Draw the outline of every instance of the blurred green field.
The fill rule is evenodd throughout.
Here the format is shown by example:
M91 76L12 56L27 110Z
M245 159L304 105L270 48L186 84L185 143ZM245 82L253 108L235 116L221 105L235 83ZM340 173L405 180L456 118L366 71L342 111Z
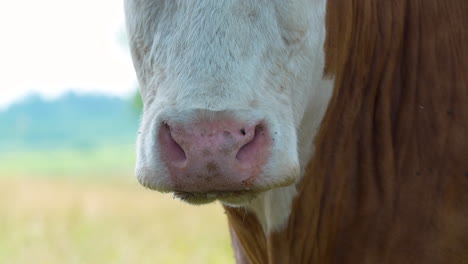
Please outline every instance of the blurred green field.
M225 216L219 203L205 206L189 206L166 195L144 189L134 180L133 171L134 155L132 146L124 146L96 150L0 153L0 263L42 263L46 264L67 263L234 263Z
M47 178L72 178L76 180L93 180L97 181L104 180L133 181L133 168L135 160L135 145L111 145L105 147L86 149L70 149L40 150L23 150L4 152L0 152L0 178L4 177Z

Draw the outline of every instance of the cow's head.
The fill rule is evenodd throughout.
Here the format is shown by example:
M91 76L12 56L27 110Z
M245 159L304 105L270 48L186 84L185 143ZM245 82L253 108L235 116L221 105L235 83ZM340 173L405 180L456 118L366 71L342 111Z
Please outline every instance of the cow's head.
M312 87L313 81L321 79L323 63L322 46L324 35L323 21L315 22L317 13L309 11L305 0L287 1L265 0L251 1L229 0L126 0L127 26L134 63L140 84L144 107L138 143L138 154L136 172L139 181L146 187L164 192L173 192L179 197L191 203L204 203L219 199L227 203L240 205L262 191L295 183L300 176L303 156L309 155L297 147L298 143L310 149L311 135L316 128L305 114L321 116L323 112L313 101L320 102L325 95ZM323 12L324 6L318 5L318 13Z

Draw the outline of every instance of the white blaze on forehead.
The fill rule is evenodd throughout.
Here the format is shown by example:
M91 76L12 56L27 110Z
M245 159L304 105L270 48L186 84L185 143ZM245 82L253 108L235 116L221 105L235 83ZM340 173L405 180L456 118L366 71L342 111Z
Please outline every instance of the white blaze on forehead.
M312 1L306 0L287 1L273 0L244 1L236 0L168 0L164 1L126 0L127 24L135 67L138 75L145 104L138 150L137 172L144 182L154 183L155 189L170 190L166 170L161 164L155 137L159 123L167 121L189 122L190 117L206 111L226 111L236 116L240 121L251 122L262 120L268 125L273 141L272 156L260 176L263 186L278 186L292 177L298 181L312 153L312 140L323 116L331 94L332 81L323 81L322 76L324 55L323 54L325 1L319 0ZM268 191L249 203L242 205L255 212L267 232L280 228L287 222L292 200L297 190L292 186Z
M286 48L277 21L274 5L268 1L242 1L244 2L212 0L208 1L157 1L158 14L154 13L145 18L136 15L129 25L134 49L138 47L135 58L140 80L165 97L173 97L181 107L188 104L193 108L199 108L227 109L226 102L244 107L256 97L254 93L265 92L263 88L278 89L282 84L269 73L278 70L276 65L285 63ZM135 12L146 7L139 2L135 2ZM263 85L266 80L278 83L271 85ZM151 70L156 69L158 73L153 75Z

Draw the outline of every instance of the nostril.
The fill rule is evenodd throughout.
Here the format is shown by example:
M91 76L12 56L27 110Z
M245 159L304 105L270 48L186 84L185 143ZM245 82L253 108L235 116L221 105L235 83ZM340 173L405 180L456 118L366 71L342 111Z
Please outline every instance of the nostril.
M255 159L256 155L261 154L259 153L264 137L263 127L261 124L257 125L253 131L253 136L251 140L241 147L236 155L236 159L242 163L243 162L247 162L250 160ZM245 130L246 129L241 129L241 133L245 135L247 134Z
M167 123L163 123L161 127L160 136L160 142L162 146L161 153L162 156L166 156L169 160L176 162L182 162L186 160L186 154L182 147L179 143L174 140L173 135L170 127Z
M245 136L246 134L246 132L244 128L243 127L240 131L241 134Z

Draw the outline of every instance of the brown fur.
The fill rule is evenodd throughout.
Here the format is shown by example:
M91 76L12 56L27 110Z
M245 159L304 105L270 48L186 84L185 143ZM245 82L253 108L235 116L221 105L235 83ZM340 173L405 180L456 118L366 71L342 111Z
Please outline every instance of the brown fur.
M255 216L240 209L226 208L235 241L242 245L244 255L254 263L468 263L468 0L329 0L327 10L326 75L336 77L334 94L316 140L316 150L302 182L286 230L265 236Z

